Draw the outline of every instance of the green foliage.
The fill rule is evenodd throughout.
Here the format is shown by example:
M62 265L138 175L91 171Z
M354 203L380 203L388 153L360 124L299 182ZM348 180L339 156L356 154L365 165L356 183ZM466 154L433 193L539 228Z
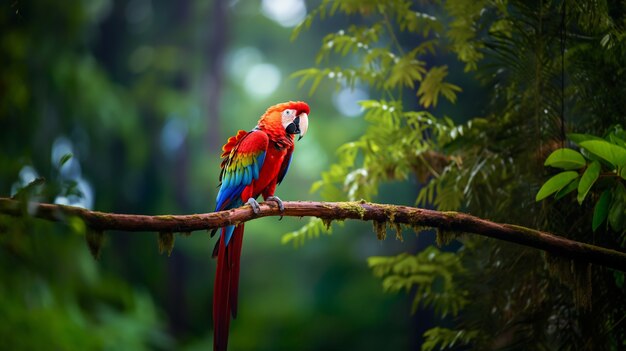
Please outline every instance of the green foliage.
M579 169L585 166L586 162L583 156L578 152L574 150L566 148L562 148L554 151L547 158L544 163L545 166L550 166L567 170Z
M282 236L281 243L284 244L292 243L296 247L302 246L306 239L317 238L323 233L329 235L333 232L330 223L324 222L322 219L315 217L310 218L308 223L297 230L287 233Z
M354 87L356 83L366 84L386 92L398 92L405 88L413 89L418 86L419 102L426 108L437 105L440 95L454 103L457 93L462 90L457 86L444 80L448 74L446 65L427 68L425 56L434 53L437 43L431 36L442 34L443 25L438 18L413 10L411 1L396 0L374 4L361 3L348 6L344 1L325 1L315 10L311 12L301 26L309 27L316 16L323 19L328 11L331 15L337 12L349 15L355 12L367 13L374 23L349 26L347 30L342 29L325 37L316 58L318 64L329 60L332 54L343 56L350 54L358 64L352 67L316 68L308 68L296 72L291 76L299 79L299 86L312 81L309 93L313 94L323 79L332 81L338 86L344 85ZM421 44L406 50L398 43L392 24L393 20L404 30L424 36ZM294 32L296 36L303 27L298 27Z
M469 71L477 69L478 62L484 57L482 50L485 44L477 38L478 26L477 21L489 1L481 1L462 1L446 2L444 5L447 13L452 17L452 21L448 24L449 28L446 34L451 42L451 48L457 53L459 60L466 63L465 71ZM499 9L504 5L500 5Z
M565 170L585 168L582 174L570 170L559 173L545 182L536 195L536 200L540 201L555 193L557 200L577 188L577 202L581 205L596 182L599 189L594 192L603 194L596 198L591 225L593 232L597 230L603 222L607 220L612 229L622 237L626 231L623 218L626 214L626 196L623 191L624 187L621 179L626 179L622 175L626 166L626 145L623 140L626 134L621 126L615 126L604 139L596 136L583 134L568 134L569 138L581 147L582 154L575 150L564 148L555 150L546 160L544 165Z
M456 92L460 92L462 90L458 86L444 82L444 78L448 75L447 66L432 67L427 73L416 94L420 97L419 102L426 108L437 105L439 95L442 95L450 101L454 103L456 100Z
M421 351L446 350L470 345L480 334L478 330L453 330L439 327L435 327L425 332L424 334L426 341L422 344Z
M579 176L577 172L573 171L564 171L550 178L539 190L536 196L536 201L539 201L554 193L558 192Z
M584 148L593 154L600 157L609 163L614 168L626 166L626 148L603 140L591 140L587 141L580 142L580 146Z
M454 282L454 276L463 271L459 257L453 253L443 252L432 246L415 255L403 254L390 257L380 257L376 256L368 258L368 265L376 276L382 279L382 286L385 291L394 293L399 291L414 292L412 312L416 311L418 307L431 307L439 315L443 317L449 315L456 316L463 307L468 303L466 292Z

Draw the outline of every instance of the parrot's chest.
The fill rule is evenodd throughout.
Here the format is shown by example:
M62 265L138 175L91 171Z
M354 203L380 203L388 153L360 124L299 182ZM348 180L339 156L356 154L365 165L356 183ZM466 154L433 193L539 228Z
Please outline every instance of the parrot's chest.
M287 149L280 149L269 147L266 153L264 162L258 179L255 188L260 191L267 187L271 182L276 180L278 176L279 172L287 154Z

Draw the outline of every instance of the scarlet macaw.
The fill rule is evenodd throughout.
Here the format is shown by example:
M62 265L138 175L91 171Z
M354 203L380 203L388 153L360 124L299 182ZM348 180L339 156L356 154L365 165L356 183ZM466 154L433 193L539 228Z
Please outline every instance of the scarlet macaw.
M284 208L281 200L274 195L276 186L282 181L289 168L294 148L295 135L299 135L298 141L304 136L308 127L309 106L304 102L287 102L272 106L261 116L256 127L248 132L241 130L234 136L229 138L223 148L220 178L220 187L217 197L216 212L239 207L246 203L250 205L256 214L260 209L256 197L263 195L264 201L275 201L282 212ZM244 227L243 223L236 226L232 225L222 228L220 236L213 252L213 257L217 257L217 270L215 278L213 302L214 337L214 350L218 351L227 350L230 315L236 319L241 250Z

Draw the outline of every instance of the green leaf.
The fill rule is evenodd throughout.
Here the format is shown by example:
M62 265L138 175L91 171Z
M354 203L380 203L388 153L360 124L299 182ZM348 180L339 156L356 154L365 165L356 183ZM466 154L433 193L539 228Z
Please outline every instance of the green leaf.
M608 215L609 206L611 197L611 192L607 188L601 195L595 207L593 215L592 224L592 228L594 233L600 225L605 221Z
M580 180L578 187L578 194L577 198L580 205L581 204L589 191L599 176L601 167L600 163L597 161L593 161L587 168L583 174Z
M574 190L576 190L578 187L580 180L579 178L578 178L560 190L556 193L555 197L557 200L560 199Z
M579 169L586 165L586 162L583 156L578 152L574 150L567 148L561 148L552 152L545 161L544 165L562 169L567 170Z
M614 144L612 144L604 140L589 140L589 141L580 142L580 146L586 149L592 153L598 156L607 161L614 166L618 166L621 167L626 165L626 148L624 148Z
M539 201L556 192L560 190L570 183L573 180L578 177L578 173L574 171L566 171L558 174L552 177L545 182L538 192L536 196L536 201Z
M620 177L623 177L621 178L626 179L626 167L622 167L620 173Z

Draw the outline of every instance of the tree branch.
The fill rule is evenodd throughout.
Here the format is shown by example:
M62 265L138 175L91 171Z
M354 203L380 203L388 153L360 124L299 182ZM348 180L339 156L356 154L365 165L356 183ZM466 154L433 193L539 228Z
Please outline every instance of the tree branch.
M271 216L291 216L295 217L314 216L326 220L336 220L353 219L380 223L403 224L416 228L423 227L432 227L444 232L470 233L515 243L543 250L556 255L601 265L626 272L626 253L571 240L548 233L516 225L496 223L470 215L456 212L444 212L403 206L387 205L363 202L284 202L285 211L281 214L274 202L260 203L260 213L255 215L249 205L227 211L188 215L161 215L157 216L118 214L92 211L76 207L42 203L30 203L26 205L16 200L0 197L0 214L22 216L27 212L34 217L52 221L62 221L71 216L80 217L91 229L100 231L111 230L166 233L205 230L242 223L257 218Z

